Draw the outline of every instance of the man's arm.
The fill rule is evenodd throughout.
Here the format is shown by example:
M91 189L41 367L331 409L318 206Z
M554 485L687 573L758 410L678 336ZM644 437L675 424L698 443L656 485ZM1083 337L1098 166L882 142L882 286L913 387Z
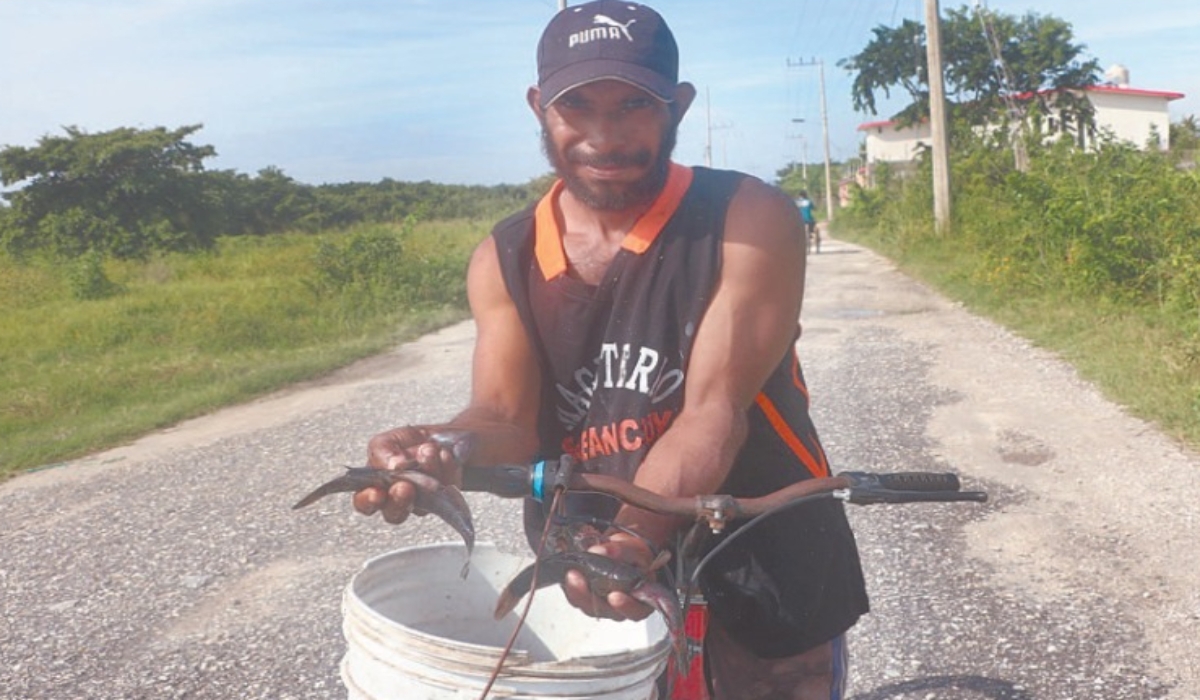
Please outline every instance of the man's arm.
M727 214L722 267L715 295L700 324L687 370L685 402L680 414L651 449L636 475L633 483L664 495L685 496L718 492L747 434L747 413L763 385L794 342L803 297L805 254L799 211L783 193L755 179L745 180L733 199ZM613 593L606 601L590 600L581 578L572 573L567 592L574 605L602 616L639 618L649 613L647 608L626 595ZM615 520L659 545L666 544L683 522L625 505ZM611 543L593 549L614 557L646 565L650 553L633 538L617 534Z
M747 414L762 386L795 341L804 288L805 251L798 212L783 193L757 180L747 179L733 198L727 215L722 268L715 294L698 328L687 372L684 407L675 421L654 446L637 472L634 483L666 495L692 495L715 492L723 483L746 436ZM617 519L661 544L667 542L679 523L627 507Z
M477 331L473 356L471 400L469 406L451 422L479 432L481 440L476 447L472 461L481 464L513 463L528 460L537 450L537 417L540 403L541 375L535 353L517 309L503 280L494 238L489 237L474 251L468 272L468 296Z
M489 236L473 253L467 276L468 297L477 328L477 334L472 365L472 391L469 406L449 423L474 433L470 461L480 464L526 461L537 449L536 423L540 393L540 376L535 354L502 277L494 239ZM377 435L368 444L369 465L381 469L400 469L415 461L421 470L448 484L461 484L461 465L456 463L449 451L430 441L429 430L406 425ZM388 523L401 523L410 515L416 495L415 487L407 481L399 481L387 490L368 488L356 493L353 502L356 509L367 515L380 512Z

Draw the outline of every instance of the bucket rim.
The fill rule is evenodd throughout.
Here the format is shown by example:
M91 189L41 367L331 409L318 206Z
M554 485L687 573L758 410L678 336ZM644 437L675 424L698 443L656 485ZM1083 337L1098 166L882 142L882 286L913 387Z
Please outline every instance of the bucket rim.
M565 678L598 670L621 668L631 670L665 663L671 647L670 633L661 618L652 624L649 620L661 614L655 613L650 617L635 624L657 625L662 632L654 641L637 652L626 650L576 656L548 661L533 661L534 655L529 650L514 646L504 664L504 676L519 671L521 675ZM357 594L356 586L367 571L385 561L407 553L429 551L466 550L462 542L444 541L405 546L376 555L366 560L344 588L342 603L343 618L347 622L351 615L366 615L375 623L434 646L446 646L448 641L458 648L482 656L481 662L498 662L504 650L502 646L453 640L415 628L385 615L370 605ZM532 555L523 555L501 550L493 541L479 541L475 545L472 561L482 550L516 558L524 564L534 561Z

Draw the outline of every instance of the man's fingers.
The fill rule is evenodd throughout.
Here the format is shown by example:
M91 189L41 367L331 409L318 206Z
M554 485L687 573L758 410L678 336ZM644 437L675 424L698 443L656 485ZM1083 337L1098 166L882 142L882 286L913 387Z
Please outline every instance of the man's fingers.
M359 491L353 494L352 501L353 507L359 512L365 515L372 515L377 512L386 499L386 494L381 488L370 487Z
M447 485L453 486L461 488L461 464L458 463L456 458L452 449L448 447L441 447L438 452L438 461L442 467L440 479Z
M353 507L359 512L365 515L372 515L378 512L382 514L384 520L392 524L398 524L404 522L412 510L416 494L415 487L410 483L402 481L392 485L387 491L374 487L369 487L356 492L352 497Z
M606 601L616 614L621 616L614 619L631 620L641 620L647 617L654 611L652 607L625 593L615 591L608 594Z
M417 460L420 465L436 469L442 464L440 458L441 452L439 447L433 443L427 442L418 446L417 451Z
M563 582L563 591L569 603L575 607L588 612L588 606L590 605L592 596L584 578L579 572L573 570L568 572Z
M406 520L411 512L416 495L416 487L408 481L397 481L388 489L386 501L382 505L380 510L385 521L394 525L402 523Z
M402 471L412 466L413 460L404 453L395 453L387 457L385 464L386 469L390 471Z
M567 574L564 580L563 590L570 604L591 617L619 620L625 619L623 615L609 606L608 602L592 593L584 576L579 571L571 570Z

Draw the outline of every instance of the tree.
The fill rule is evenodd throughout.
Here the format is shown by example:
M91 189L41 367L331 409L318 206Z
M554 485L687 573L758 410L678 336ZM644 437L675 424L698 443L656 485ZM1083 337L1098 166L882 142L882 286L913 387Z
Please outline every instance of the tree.
M1023 121L1033 113L1055 115L1066 130L1091 131L1091 103L1071 90L1091 86L1098 83L1099 61L1081 59L1085 46L1075 43L1070 24L1056 17L1031 13L1018 17L964 7L947 11L941 26L944 79L952 115L972 125L1004 123L1013 118ZM912 101L892 118L902 123L914 123L929 116L928 69L926 58L924 25L907 19L895 28L880 26L873 30L874 37L860 53L837 62L839 66L854 74L852 95L856 111L877 115L878 97L889 97L894 89L908 94Z
M1194 152L1200 149L1200 119L1195 115L1187 115L1177 122L1171 122L1169 129L1169 146L1172 152Z
M75 127L65 127L66 136L45 136L32 148L11 146L0 149L0 183L6 186L23 184L20 189L3 195L11 204L0 241L8 251L18 255L40 249L71 256L92 252L124 258L142 257L155 250L192 250L210 247L219 231L220 219L212 184L203 171L203 159L216 155L212 146L196 146L185 139L201 128L199 124L171 130L162 127L146 130L123 128L92 134Z
M775 184L792 198L796 198L801 191L808 191L811 200L816 203L815 210L824 210L825 176L823 163L810 163L806 169L802 163L792 162L777 170ZM834 172L841 171L843 164L835 161L831 164ZM807 178L804 177L807 169Z

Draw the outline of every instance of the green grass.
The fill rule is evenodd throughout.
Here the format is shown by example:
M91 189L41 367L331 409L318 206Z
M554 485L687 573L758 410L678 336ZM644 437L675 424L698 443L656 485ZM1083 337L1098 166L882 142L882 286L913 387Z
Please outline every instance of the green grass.
M462 274L471 248L487 234L488 223L463 221L372 227L340 234L225 238L214 253L167 256L146 262L104 262L103 274L120 292L104 298L78 300L72 293L71 262L40 261L23 265L0 259L0 477L116 445L161 427L322 374L466 316ZM403 259L372 261L367 255L353 259L357 276L350 282L332 283L315 262L322 242L343 259L351 259L350 240L377 241L381 237L400 241Z
M1034 343L1061 356L1111 399L1133 414L1156 424L1175 439L1194 447L1200 446L1200 338L1195 317L1156 305L1069 293L1060 289L1025 286L1017 293L998 282L1007 271L988 269L979 254L953 237L943 240L929 236L917 240L889 237L844 224L835 229L839 237L871 248L893 260L901 270L927 283L977 313L994 320Z

